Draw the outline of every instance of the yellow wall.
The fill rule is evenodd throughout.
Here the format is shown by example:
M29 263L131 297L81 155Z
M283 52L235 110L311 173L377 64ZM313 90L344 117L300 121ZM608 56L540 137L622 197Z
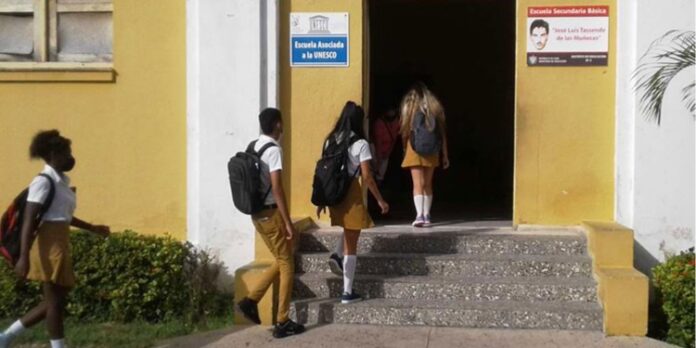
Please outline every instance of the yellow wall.
M2 166L0 172L0 204L4 207L31 179L42 167L41 163L28 161L28 148L32 135L39 130L56 128L73 140L73 150L77 159L76 169L70 174L78 190L78 208L75 215L90 221L110 224L115 230L130 229L146 233L169 232L177 238L185 238L186 218L186 96L185 1L158 1L114 0L114 65L117 75L116 83L0 83L0 162Z
M280 44L280 83L281 109L285 117L283 146L285 166L291 168L285 171L286 189L289 195L291 215L300 217L305 216L315 216L315 208L310 202L312 180L315 164L320 155L323 140L334 124L345 102L349 99L362 104L363 92L363 67L362 62L363 44L363 0L293 0L280 2ZM289 68L289 12L348 12L350 24L349 58L350 66L346 68Z
M518 0L517 48L516 120L514 224L579 224L583 219L613 220L614 158L614 139L615 63L616 6L614 0L581 0L571 1L549 0ZM526 42L527 38L526 17L527 7L541 5L610 5L610 17L609 65L605 67L528 67L526 61Z

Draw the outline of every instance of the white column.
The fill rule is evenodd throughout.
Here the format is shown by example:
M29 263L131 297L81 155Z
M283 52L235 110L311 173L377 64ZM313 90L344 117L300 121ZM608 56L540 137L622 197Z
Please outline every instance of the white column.
M617 41L616 104L615 169L615 218L617 222L631 228L633 227L634 212L635 158L635 133L636 111L636 100L631 77L637 65L638 56L636 52L637 42L637 4L635 0L618 0L617 5Z
M200 83L199 79L200 73L199 68L200 64L199 59L199 2L195 0L186 0L186 9L187 69L187 80L186 84L187 92L187 239L194 244L199 244L200 240L199 231L200 192L199 149L199 113L199 93Z
M278 21L276 0L251 1L245 0L187 0L187 97L188 149L187 168L188 240L201 247L207 248L227 265L228 273L232 275L235 269L251 261L254 253L254 229L249 217L236 211L232 202L226 166L229 158L239 151L243 151L251 140L255 139L259 134L258 113L264 107L277 105L278 72L277 53Z
M260 92L262 96L261 104L261 108L270 107L278 107L279 103L279 13L278 0L262 0L261 22L262 46L262 58L261 77L262 87Z

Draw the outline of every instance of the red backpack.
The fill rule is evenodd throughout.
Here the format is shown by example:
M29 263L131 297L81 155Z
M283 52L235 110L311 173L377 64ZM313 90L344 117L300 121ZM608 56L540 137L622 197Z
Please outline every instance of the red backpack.
M22 226L24 221L23 217L28 197L28 188L26 188L15 198L3 214L0 220L0 253L12 267L14 266L19 258L21 247L21 236ZM38 224L45 213L52 204L55 193L55 184L52 178L43 173L38 175L44 177L49 181L50 185L49 195L35 218Z
M375 146L376 154L380 159L388 159L390 156L399 135L400 124L398 118L388 121L380 117L375 120L372 126L372 140Z

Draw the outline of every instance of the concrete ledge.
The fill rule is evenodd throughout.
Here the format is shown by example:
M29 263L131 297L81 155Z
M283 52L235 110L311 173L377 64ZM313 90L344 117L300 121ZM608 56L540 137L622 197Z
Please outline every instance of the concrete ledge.
M600 268L633 268L633 247L634 243L632 230L616 223L598 222L584 222L583 226L588 233L588 246L593 255L593 264Z
M608 336L645 336L647 332L648 318L648 293L649 281L647 277L633 268L633 231L627 227L611 222L584 222L583 227L587 232L589 253L593 260L593 274L598 283L599 297L604 313L604 333Z
M0 82L115 82L116 73L111 63L80 63L58 62L0 62Z
M258 233L255 233L255 260L251 263L244 266L235 271L235 302L248 295L250 286L257 283L263 272L272 264L274 257ZM275 315L277 306L278 288L278 281L275 281L273 285L263 297L258 305L260 319L263 325L272 325L276 320ZM294 225L298 233L293 239L293 244L295 251L299 243L299 234L317 226L310 217L303 218L293 218ZM237 309L235 304L235 324L250 324Z
M610 336L645 336L647 332L648 304L648 291L649 281L647 277L635 269L600 269L596 274L599 286L599 296L604 308L604 332Z

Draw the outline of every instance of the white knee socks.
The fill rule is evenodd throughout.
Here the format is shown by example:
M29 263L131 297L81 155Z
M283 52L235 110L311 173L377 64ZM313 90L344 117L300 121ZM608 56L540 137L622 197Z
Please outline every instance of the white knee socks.
M431 195L422 196L424 197L424 203L423 205L424 209L423 214L424 212L424 216L429 216L433 200L433 196Z
M352 293L352 289L353 283L356 267L357 259L356 255L345 255L343 262L344 269L343 271L344 289L344 293Z
M3 332L4 335L11 339L19 335L25 331L26 329L19 319L14 322L14 323Z
M417 215L417 217L423 216L424 201L424 197L426 196L420 195L414 195L414 205L416 209Z
M344 233L341 233L341 235L336 244L334 252L337 256L342 258L343 257L344 249Z
M64 340L65 339L60 339L56 340L50 340L51 346L51 348L65 348L66 346Z

